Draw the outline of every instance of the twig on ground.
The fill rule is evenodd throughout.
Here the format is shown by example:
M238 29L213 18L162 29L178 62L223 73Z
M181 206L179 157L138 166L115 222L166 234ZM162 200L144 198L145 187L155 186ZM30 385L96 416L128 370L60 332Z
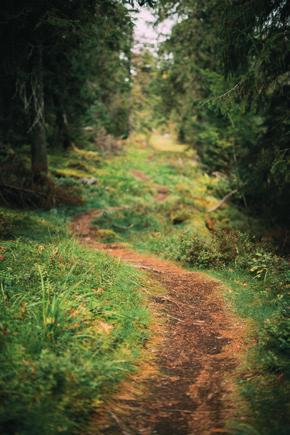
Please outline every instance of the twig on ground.
M133 434L126 429L124 425L118 417L111 411L109 411L109 413L116 423L117 423L121 430L123 435L131 435Z
M229 198L238 192L238 190L234 189L236 190L234 190L230 192L226 195L225 196L218 204L207 211L209 213L213 212L220 208Z

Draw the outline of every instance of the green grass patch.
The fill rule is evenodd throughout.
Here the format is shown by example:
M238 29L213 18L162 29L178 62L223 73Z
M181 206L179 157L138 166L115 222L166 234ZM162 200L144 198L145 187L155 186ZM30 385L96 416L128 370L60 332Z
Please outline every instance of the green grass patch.
M1 251L0 262L1 307L0 322L1 369L0 374L1 403L0 408L0 425L2 433L37 434L73 433L83 431L92 409L100 405L124 376L133 370L142 347L149 334L149 314L139 290L143 277L134 269L117 262L102 253L84 248L72 240L66 228L65 219L55 211L48 213L18 212L1 209L0 214Z
M231 424L234 433L243 434L285 435L289 433L290 417L290 383L289 348L290 326L288 314L289 301L284 291L277 293L273 292L261 281L251 278L248 273L234 269L223 269L223 270L208 272L213 276L224 282L226 286L224 294L238 316L252 322L252 339L255 344L251 346L244 364L239 370L238 383L240 392L245 402L246 406L238 412L237 420Z

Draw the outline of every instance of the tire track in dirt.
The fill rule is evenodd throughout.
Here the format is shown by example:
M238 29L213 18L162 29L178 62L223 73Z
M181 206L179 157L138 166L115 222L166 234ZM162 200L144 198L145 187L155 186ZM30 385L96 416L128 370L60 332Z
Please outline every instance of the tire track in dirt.
M226 308L219 289L220 284L202 273L190 272L172 262L132 251L119 244L107 245L96 242L95 231L91 227L91 221L100 212L94 211L77 217L72 224L72 229L81 241L92 248L101 249L111 255L148 272L153 279L166 289L166 295L153 297L167 321L156 354L156 363L158 367L158 375L142 380L145 386L145 394L129 400L120 398L120 407L129 410L118 415L112 414L106 429L96 429L89 433L115 434L174 435L229 433L224 427L225 420L231 417L237 405L233 400L234 386L232 379L234 370L239 362L238 357L244 345L243 338L246 329Z

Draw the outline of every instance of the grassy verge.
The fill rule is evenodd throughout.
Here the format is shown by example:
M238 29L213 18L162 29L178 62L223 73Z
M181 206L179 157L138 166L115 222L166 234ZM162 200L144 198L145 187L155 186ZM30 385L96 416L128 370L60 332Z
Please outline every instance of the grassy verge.
M142 277L136 270L116 262L102 253L89 251L72 240L66 228L66 219L56 210L45 213L9 211L0 208L0 283L1 287L0 342L0 389L1 393L0 418L1 433L38 434L72 433L81 431L84 427L92 409L100 404L126 374L134 369L139 352L148 336L149 315L139 290Z
M236 434L249 434L286 435L289 430L290 369L289 364L289 341L290 327L287 312L288 303L285 291L275 292L269 288L269 282L264 283L251 277L248 273L237 269L229 270L225 268L219 270L209 272L215 277L223 281L226 286L225 296L230 303L237 315L244 319L249 319L252 323L252 339L255 344L248 351L244 365L240 368L237 380L241 394L245 402L245 408L239 411L236 422L232 422L230 426Z
M215 275L227 284L225 296L238 316L250 320L253 325L253 338L256 344L249 350L247 361L239 376L240 391L248 405L237 418L234 428L234 433L245 434L263 433L271 435L286 434L288 430L289 402L289 367L288 356L290 328L287 316L287 263L275 253L275 231L266 227L264 222L246 215L243 211L232 205L225 205L214 213L207 213L229 189L227 179L219 174L208 176L196 160L193 152L187 152L173 143L162 145L161 149L155 143L146 147L135 137L133 145L121 154L96 165L91 164L93 155L75 150L72 156L73 164L68 160L65 167L60 168L58 161L54 162L56 170L66 176L59 179L61 183L78 183L83 174L74 171L85 171L85 175L95 179L95 183L83 189L89 207L102 209L103 213L94 221L96 237L105 242L127 242L137 249L152 252L181 262L190 268L204 270ZM154 136L154 141L158 144L160 138Z

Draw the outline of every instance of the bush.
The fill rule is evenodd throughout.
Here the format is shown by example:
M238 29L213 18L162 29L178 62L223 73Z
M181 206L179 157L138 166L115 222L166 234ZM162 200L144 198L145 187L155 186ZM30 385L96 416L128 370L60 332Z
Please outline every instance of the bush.
M197 233L189 232L184 232L181 236L179 242L179 253L177 259L181 261L189 264L193 266L202 268L220 266L222 263L222 257L218 250L216 243L211 243L207 240L200 237Z
M222 265L222 256L218 250L218 245L205 238L203 238L194 231L190 230L185 230L172 233L166 237L158 237L158 233L154 234L150 243L150 248L155 252L163 255L164 256L181 262L193 267L201 268L212 267L218 267Z

